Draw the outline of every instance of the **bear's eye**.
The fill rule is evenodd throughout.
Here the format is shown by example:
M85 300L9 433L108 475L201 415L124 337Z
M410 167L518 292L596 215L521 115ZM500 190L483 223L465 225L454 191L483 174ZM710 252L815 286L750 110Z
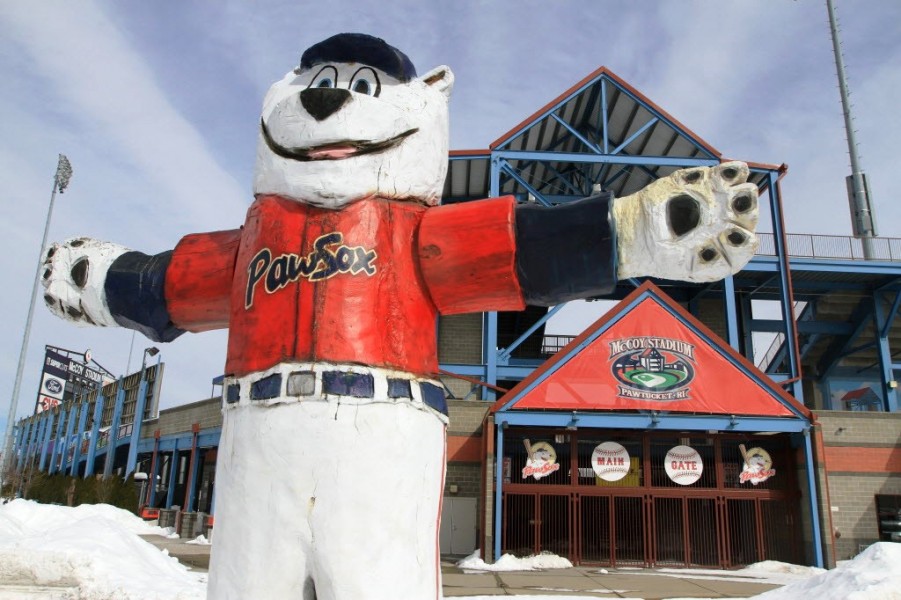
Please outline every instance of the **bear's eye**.
M378 97L380 94L381 88L379 79L377 74L372 68L366 67L362 67L356 71L351 79L349 88L352 92Z
M365 79L361 78L354 82L353 91L359 93L365 94L367 95L371 94L371 84Z
M331 66L324 66L313 78L309 87L314 88L334 88L337 84L337 71L335 67Z

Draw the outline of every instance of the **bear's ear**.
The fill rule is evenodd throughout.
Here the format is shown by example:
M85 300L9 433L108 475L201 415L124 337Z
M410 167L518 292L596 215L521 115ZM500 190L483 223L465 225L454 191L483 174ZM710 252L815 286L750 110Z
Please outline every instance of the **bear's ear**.
M443 65L434 68L422 76L421 79L426 85L433 86L439 91L449 98L450 96L454 81L454 76L451 70L448 66Z

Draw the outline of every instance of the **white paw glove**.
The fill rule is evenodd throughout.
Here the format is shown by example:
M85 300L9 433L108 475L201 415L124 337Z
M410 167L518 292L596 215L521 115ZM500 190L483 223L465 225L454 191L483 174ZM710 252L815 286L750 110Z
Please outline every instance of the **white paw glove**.
M107 272L115 260L130 250L120 245L87 238L72 238L61 244L52 244L44 258L42 276L42 283L45 290L44 299L49 309L58 316L79 325L118 326L108 308L105 295L105 284Z
M759 245L755 232L758 218L758 191L754 184L746 183L749 173L747 165L741 162L729 162L718 166L684 169L656 181L633 195L615 199L613 209L617 240L617 275L619 279L644 276L695 282L715 281L740 271L753 256Z

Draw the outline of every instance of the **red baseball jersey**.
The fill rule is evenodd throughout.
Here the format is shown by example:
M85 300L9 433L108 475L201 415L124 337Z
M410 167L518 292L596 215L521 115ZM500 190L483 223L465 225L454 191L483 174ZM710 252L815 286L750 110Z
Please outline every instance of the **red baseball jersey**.
M267 369L283 361L354 363L390 368L421 375L437 373L437 315L494 310L523 310L526 304L516 275L514 199L510 197L430 208L418 204L373 197L337 210L324 209L275 196L260 196L250 208L243 229L185 236L175 248L165 279L165 300L173 325L192 332L229 327L226 373L238 376Z

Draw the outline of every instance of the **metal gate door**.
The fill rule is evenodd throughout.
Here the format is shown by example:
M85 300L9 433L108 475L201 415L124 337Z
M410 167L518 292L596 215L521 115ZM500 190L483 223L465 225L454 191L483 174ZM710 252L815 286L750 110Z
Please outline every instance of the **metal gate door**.
M590 465L592 453L599 443L616 435L609 432L548 433L522 429L507 431L511 443L503 448L507 474L502 492L501 552L524 556L548 550L577 564L692 567L734 567L770 559L791 562L797 560L799 548L796 482L794 478L791 449L787 438L755 438L724 434L687 437L666 433L621 434L617 439L628 448L632 467L626 476L612 482L598 478ZM663 458L668 449L680 443L700 451L708 467L695 485L680 486L665 474ZM767 447L786 475L749 486L740 479L741 443ZM527 444L511 441L553 440L560 467L540 479L531 480L525 475L514 478L525 466Z

